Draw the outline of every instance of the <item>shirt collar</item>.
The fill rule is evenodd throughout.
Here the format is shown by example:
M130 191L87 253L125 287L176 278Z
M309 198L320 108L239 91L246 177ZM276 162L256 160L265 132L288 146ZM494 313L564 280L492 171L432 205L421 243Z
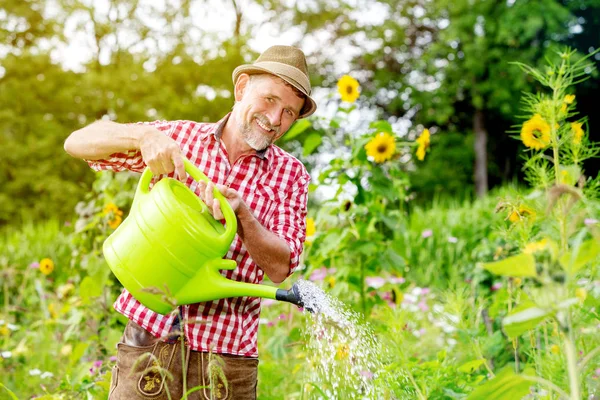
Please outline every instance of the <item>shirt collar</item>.
M212 135L219 143L222 136L223 131L228 120L231 115L231 111L220 120L215 124L214 124L212 128L207 131L206 135ZM269 161L272 149L271 150L271 145L264 149L259 151L255 151L256 156L258 156L261 160L265 160Z

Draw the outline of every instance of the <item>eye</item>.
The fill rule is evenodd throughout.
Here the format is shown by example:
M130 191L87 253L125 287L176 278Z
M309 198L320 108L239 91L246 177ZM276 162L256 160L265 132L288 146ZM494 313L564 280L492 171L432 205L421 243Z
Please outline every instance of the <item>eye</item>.
M287 114L291 117L294 117L294 112L291 110L286 108L285 110Z
M271 103L275 100L271 97L267 96L266 98L265 96L266 101L270 103Z

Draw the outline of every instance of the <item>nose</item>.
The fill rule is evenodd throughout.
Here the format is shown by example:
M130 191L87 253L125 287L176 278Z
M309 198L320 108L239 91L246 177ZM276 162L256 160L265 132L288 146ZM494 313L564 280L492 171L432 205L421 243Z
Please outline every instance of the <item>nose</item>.
M274 106L268 111L267 116L272 127L279 127L281 123L282 117L284 110L282 107L278 106Z

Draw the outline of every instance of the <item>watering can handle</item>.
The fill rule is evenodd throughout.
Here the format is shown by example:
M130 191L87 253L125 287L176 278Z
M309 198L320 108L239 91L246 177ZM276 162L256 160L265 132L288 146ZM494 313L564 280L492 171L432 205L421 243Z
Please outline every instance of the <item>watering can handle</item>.
M234 212L229 203L216 187L215 188L213 193L215 198L219 201L226 223L226 228L224 232L221 236L227 240L227 242L231 242L237 231L237 220ZM182 156L186 172L195 180L198 181L210 182L209 178L186 158ZM138 198L138 194L149 194L149 185L153 175L149 168L147 167L142 174L136 192L135 198Z

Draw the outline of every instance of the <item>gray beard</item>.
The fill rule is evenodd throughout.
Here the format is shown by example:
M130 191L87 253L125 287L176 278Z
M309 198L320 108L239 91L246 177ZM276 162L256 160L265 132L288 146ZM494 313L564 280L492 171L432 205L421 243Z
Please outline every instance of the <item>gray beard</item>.
M256 131L252 125L256 116L255 114L250 122L241 122L239 127L243 138L246 143L253 149L257 151L261 151L265 149L274 142L273 137ZM270 124L267 123L266 125L270 127ZM278 129L274 129L276 133Z

